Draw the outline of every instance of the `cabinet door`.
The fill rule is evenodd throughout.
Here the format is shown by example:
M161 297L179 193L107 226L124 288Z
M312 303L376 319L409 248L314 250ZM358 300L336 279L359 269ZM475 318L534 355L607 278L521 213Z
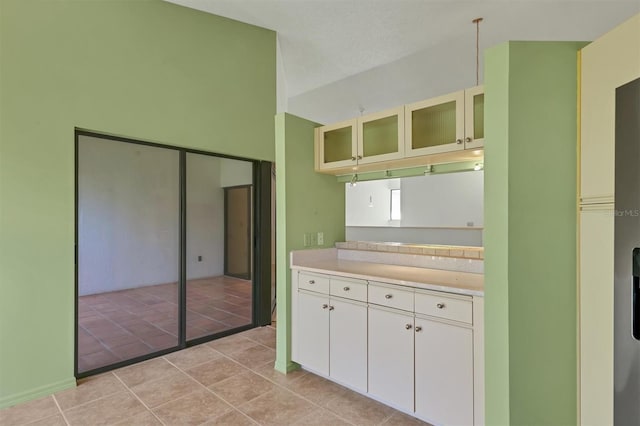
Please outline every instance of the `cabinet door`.
M359 164L365 164L375 162L384 161L402 158L404 153L404 108L400 107L378 113L368 115L358 119L358 146L357 159Z
M417 415L430 423L448 425L473 425L473 414L473 337L471 329L430 320L415 318L415 410Z
M405 106L405 156L419 156L460 150L464 149L464 90L455 93L431 99Z
M370 394L399 408L410 411L414 410L414 347L413 316L395 311L369 307L368 312L369 317L368 344L369 350L368 381Z
M484 86L477 86L473 88L465 90L465 149L476 149L484 146Z
M298 294L298 313L297 348L298 359L294 360L312 371L328 376L329 372L329 302L328 297L316 294L308 293L300 291Z
M345 301L338 299L330 299L330 341L329 345L330 367L330 376L337 381L363 392L367 392L367 309L366 304Z
M335 168L342 168L351 166L355 167L357 163L357 132L356 119L346 121L316 128L315 135L315 146L316 170L323 170Z

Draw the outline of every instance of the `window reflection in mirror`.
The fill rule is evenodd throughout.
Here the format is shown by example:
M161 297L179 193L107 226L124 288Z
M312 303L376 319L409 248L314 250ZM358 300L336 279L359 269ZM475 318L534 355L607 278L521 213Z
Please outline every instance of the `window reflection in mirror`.
M390 189L390 220L401 220L401 194L400 189Z

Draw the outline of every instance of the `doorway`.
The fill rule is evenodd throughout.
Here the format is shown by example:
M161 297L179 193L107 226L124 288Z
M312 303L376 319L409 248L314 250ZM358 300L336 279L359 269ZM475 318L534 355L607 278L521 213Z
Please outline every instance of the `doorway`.
M251 258L249 255L251 248L251 218L252 208L251 203L252 185L243 185L241 186L229 187L224 189L225 193L224 199L225 211L225 253L224 257L225 261L225 275L247 280L251 280Z
M271 203L256 196L270 193L270 182L264 182L259 171L272 163L237 158L77 130L76 135L76 377L83 377L137 362L267 323L262 320L270 311L270 302L264 295L271 285L270 273L254 266L271 253L264 250L262 240L271 240L271 230L255 220L270 212Z

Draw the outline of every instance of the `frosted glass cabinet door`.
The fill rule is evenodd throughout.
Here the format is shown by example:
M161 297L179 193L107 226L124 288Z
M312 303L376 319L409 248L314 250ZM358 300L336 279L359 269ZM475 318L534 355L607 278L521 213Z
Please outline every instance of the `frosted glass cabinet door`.
M474 149L484 147L484 86L477 86L473 88L465 90L465 137L464 141L465 149Z
M357 162L357 132L356 119L346 121L316 128L315 140L316 160L316 169L319 170L345 167L356 166Z
M434 424L451 425L473 425L473 336L472 329L430 320L415 318L415 411L418 416Z
M403 157L404 151L404 108L400 107L368 115L358 119L358 140L357 159L359 164L364 164L382 161L394 160Z
M329 302L328 297L318 294L314 294L300 291L298 294L298 314L297 349L298 359L294 360L309 369L325 376L329 376Z
M464 149L464 90L451 94L423 101L405 106L405 156L419 156L460 150Z
M395 406L411 412L414 408L414 339L413 325L414 319L412 314L394 310L389 310L369 307L368 311L369 319L368 341L369 349L369 367L368 378L370 394Z

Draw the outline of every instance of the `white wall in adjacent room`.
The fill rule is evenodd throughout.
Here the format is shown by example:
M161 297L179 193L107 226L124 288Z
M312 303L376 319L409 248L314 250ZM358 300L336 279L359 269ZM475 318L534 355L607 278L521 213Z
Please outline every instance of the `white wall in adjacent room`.
M220 187L228 187L244 185L252 185L253 181L253 163L247 161L228 159L220 159Z
M79 294L86 295L178 281L179 241L179 162L178 151L84 136L80 136L79 148L78 193L79 198L78 233L79 251ZM219 276L224 274L224 187L252 184L252 163L197 154L187 154L187 263L187 279Z
M221 159L216 157L195 154L187 154L187 250L187 279L191 279L223 275L224 271L224 191L221 185L221 162L230 160ZM200 255L202 260L197 260Z
M179 196L178 151L169 150L96 138L81 136L79 144L78 197L79 202L78 217L78 262L79 295L84 295L177 281L178 275Z

